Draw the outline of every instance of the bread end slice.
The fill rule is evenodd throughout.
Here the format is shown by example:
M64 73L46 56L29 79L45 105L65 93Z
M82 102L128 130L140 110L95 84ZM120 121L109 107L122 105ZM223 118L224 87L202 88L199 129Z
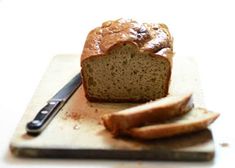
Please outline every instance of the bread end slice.
M206 109L202 108L194 108L188 113L183 116L169 120L163 123L159 124L152 125L135 128L133 128L125 132L127 134L135 138L148 140L149 139L153 139L169 137L177 135L189 133L198 131L202 130L206 128L218 118L220 114L215 112L207 111Z

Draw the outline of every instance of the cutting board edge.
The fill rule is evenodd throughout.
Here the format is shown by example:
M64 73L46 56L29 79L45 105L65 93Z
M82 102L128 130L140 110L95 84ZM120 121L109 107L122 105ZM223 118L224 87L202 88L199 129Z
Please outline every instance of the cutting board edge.
M119 150L97 149L59 149L47 148L45 149L41 148L39 149L35 148L31 148L17 147L13 145L10 145L10 150L13 155L20 158L41 158L48 159L52 158L71 159L96 159L125 160L138 160L161 161L210 161L214 159L215 153L214 151L209 152L211 153L205 152L193 152L193 155L188 152L180 152L168 150L168 151L164 149L160 153L159 151L141 150Z

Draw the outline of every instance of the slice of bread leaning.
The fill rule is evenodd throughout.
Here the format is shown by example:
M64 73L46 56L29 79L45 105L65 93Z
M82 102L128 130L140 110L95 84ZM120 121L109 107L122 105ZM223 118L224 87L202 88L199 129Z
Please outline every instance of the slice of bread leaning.
M94 29L88 34L81 57L82 77L85 94L89 101L127 102L145 102L164 97L168 94L169 84L171 74L173 50L173 40L167 26L163 24L139 23L133 20L118 19L118 20L105 22L101 26Z
M183 93L185 94L174 95L170 95L166 97L140 105L130 108L117 112L109 114L104 115L102 118L104 126L109 130L112 134L117 135L121 134L127 130L136 127L148 124L149 123L157 122L162 121L178 116L185 114L193 108L192 93Z
M190 112L180 117L175 118L169 120L165 122L152 125L145 126L137 128L133 128L125 132L127 134L135 138L142 139L153 139L169 137L182 134L194 132L201 130L206 128L218 118L219 114L214 112L207 111L206 109L202 108L193 108Z

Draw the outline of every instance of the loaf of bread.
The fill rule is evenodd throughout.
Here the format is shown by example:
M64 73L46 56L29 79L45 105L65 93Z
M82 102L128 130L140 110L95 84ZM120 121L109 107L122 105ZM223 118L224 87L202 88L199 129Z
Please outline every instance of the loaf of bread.
M157 24L139 23L132 20L119 19L117 20L104 22L101 27L97 27L88 34L81 57L82 77L85 94L88 100L93 101L124 102L144 102L164 97L168 94L169 83L171 74L171 65L173 53L173 41L170 33L166 25L162 24Z
M104 125L112 134L117 136L117 135L121 134L127 130L135 127L142 126L146 124L159 122L179 116L184 114L191 110L193 108L192 93L184 93L186 94L174 95L169 96L153 101L137 106L113 113L104 115L102 118Z
M155 124L131 129L125 132L127 134L135 138L142 139L152 139L169 137L182 134L194 132L199 131L206 128L218 118L219 114L214 112L207 111L206 109L202 108L194 108L188 113L180 117L174 118L169 120L162 123Z

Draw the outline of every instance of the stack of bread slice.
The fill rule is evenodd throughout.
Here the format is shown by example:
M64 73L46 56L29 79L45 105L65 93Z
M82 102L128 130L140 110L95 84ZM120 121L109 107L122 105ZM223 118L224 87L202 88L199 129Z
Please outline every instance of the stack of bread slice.
M104 126L115 136L123 135L127 135L131 136L135 138L144 139L152 139L168 137L188 133L199 131L206 128L213 122L218 118L219 114L214 112L208 111L207 109L198 107L194 107L192 97L192 93L185 93L178 95L170 95L166 97L140 105L117 112L104 115L102 118Z

